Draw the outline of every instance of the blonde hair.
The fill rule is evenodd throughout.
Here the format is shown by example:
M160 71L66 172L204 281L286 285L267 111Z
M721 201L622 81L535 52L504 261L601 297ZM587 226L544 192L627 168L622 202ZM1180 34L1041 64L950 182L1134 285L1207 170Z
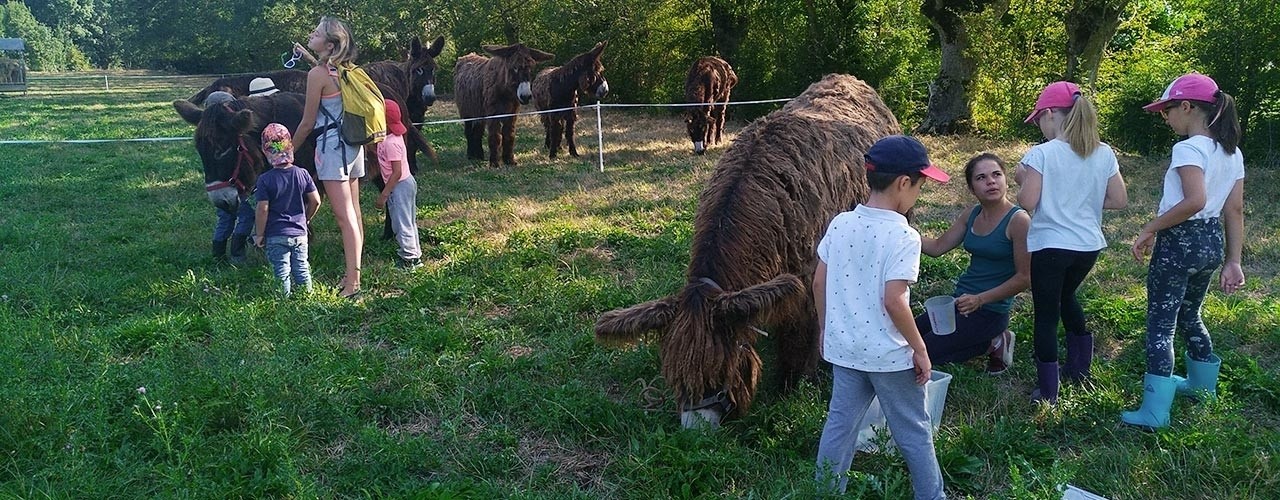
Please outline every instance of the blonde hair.
M327 42L334 44L333 50L321 61L335 66L354 62L357 55L357 49L350 29L345 22L338 18L330 16L323 16L320 21L320 26Z
M1066 118L1062 126L1062 137L1070 146L1073 151L1082 157L1088 158L1100 145L1100 138L1097 111L1090 100L1084 94L1077 94L1071 108L1065 112Z

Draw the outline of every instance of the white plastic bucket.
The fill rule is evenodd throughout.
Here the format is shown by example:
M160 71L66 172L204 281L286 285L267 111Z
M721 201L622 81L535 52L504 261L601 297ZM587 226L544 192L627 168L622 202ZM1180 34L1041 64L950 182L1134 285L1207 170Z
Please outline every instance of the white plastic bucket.
M925 386L925 405L935 434L940 425L944 408L947 391L952 378L950 374L932 369L930 379ZM877 397L873 397L869 407L857 429L856 449L859 451L872 452L878 449L874 441L877 433L883 430L887 431L887 423ZM891 449L897 448L891 439L888 444Z
M956 328L955 323L955 301L954 297L948 296L937 296L927 299L924 303L934 335L948 335L954 332Z

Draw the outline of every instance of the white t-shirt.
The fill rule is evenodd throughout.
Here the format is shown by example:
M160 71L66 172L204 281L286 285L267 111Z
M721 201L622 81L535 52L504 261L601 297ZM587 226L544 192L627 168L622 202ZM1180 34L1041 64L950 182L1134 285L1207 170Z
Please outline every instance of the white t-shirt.
M1157 215L1162 215L1184 199L1181 179L1177 171L1178 167L1193 166L1203 170L1207 196L1204 208L1189 219L1208 219L1220 216L1222 208L1236 182L1245 177L1242 152L1238 148L1234 154L1229 155L1211 138L1201 135L1197 135L1179 142L1173 147L1171 163L1165 174L1163 192Z
M838 366L869 372L886 372L906 370L913 367L913 350L892 322L884 306L884 283L893 280L917 281L919 271L921 241L918 232L908 225L906 218L897 212L858 205L853 211L841 213L833 219L818 246L818 256L827 266L824 359Z
M1115 152L1104 142L1087 158L1079 157L1065 141L1054 139L1031 148L1019 162L1040 173L1042 177L1041 197L1031 220L1027 238L1028 250L1035 251L1050 248L1085 252L1101 250L1107 246L1102 230L1102 214L1107 184L1111 177L1120 173Z

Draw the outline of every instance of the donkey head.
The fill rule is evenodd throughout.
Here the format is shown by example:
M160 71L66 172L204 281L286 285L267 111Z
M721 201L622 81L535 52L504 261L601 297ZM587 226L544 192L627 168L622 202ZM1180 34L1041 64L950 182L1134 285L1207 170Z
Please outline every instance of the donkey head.
M688 135L693 143L694 153L700 155L705 153L708 140L707 134L708 130L708 125L711 120L711 106L695 106L687 108L685 112L685 121Z
M677 295L606 313L600 317L595 326L596 337L600 342L612 344L632 344L649 331L657 331L660 339L661 372L668 385L674 390L681 413L681 422L684 427L717 426L724 417L746 410L750 406L761 371L761 362L754 346L760 332L752 324L758 321L767 321L772 310L788 306L805 297L806 290L802 281L794 275L784 274L769 281L736 291L726 291L709 278L690 282Z
M435 81L437 66L435 59L442 52L444 45L444 37L439 35L429 47L424 47L419 41L417 37L413 38L410 45L408 60L408 71L411 79L410 94L418 93L424 105L429 106L433 104L436 99L435 88Z
M245 189L253 186L259 168L265 165L265 159L252 132L256 124L255 116L242 99L211 106L202 110L186 100L176 100L173 104L179 115L185 120L196 125L195 146L202 162L208 196L211 202L220 209L235 212Z
M502 79L504 90L514 89L516 97L521 105L527 105L532 98L531 82L534 68L538 63L547 61L553 58L553 54L524 46L521 42L507 46L483 45L483 49L490 54L502 60L506 70L504 74L498 75Z
M601 41L592 50L582 55L587 59L584 63L585 67L580 71L578 81L578 91L585 95L592 95L598 100L606 96L609 90L608 84L603 75L605 69L600 59L608 41Z

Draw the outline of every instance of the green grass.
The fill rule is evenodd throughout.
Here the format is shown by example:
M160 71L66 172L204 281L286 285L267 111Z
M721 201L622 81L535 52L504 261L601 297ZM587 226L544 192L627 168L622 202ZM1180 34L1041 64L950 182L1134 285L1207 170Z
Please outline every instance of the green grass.
M532 120L521 120L518 154L522 167L494 169L464 161L460 125L429 127L441 159L419 173L419 217L427 247L427 266L411 275L394 269L394 244L376 240L382 224L366 189L365 300L353 304L332 296L342 268L340 242L327 206L319 214L311 257L321 293L282 301L260 255L243 268L214 265L207 254L213 213L203 194L198 160L190 143L0 146L0 374L0 495L20 497L275 497L576 498L811 497L814 455L830 388L828 373L786 395L767 382L751 414L712 434L679 430L673 402L662 388L654 345L618 350L595 344L591 325L601 312L670 294L683 282L697 194L722 148L704 157L689 157L679 119L607 112L607 172L595 171L593 116L580 131L584 159L548 161L535 153L541 139ZM1224 364L1217 402L1175 404L1172 428L1153 434L1118 425L1118 415L1140 399L1145 269L1126 256L1135 230L1155 208L1162 159L1124 157L1133 207L1107 216L1109 247L1083 290L1086 307L1100 344L1091 386L1065 387L1058 407L1033 407L1029 303L1020 300L1013 324L1019 335L1017 361L1009 374L988 378L978 362L941 368L954 375L937 444L949 491L957 497L1046 498L1067 482L1113 498L1275 498L1280 495L1280 372L1280 308L1274 295L1280 263L1280 223L1275 166L1249 165L1245 294L1212 293L1204 311ZM111 92L52 91L0 100L0 140L191 135L168 103L195 92L192 86L129 89L113 85ZM857 457L852 497L904 498L911 488L901 459L879 454ZM936 157L953 174L973 152L989 148L1015 160L1028 145L969 138L925 139ZM926 192L919 208L922 228L937 232L969 198L955 183ZM915 298L948 292L963 256L926 259ZM430 116L450 118L444 102Z

